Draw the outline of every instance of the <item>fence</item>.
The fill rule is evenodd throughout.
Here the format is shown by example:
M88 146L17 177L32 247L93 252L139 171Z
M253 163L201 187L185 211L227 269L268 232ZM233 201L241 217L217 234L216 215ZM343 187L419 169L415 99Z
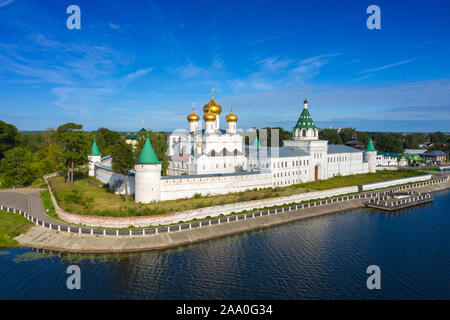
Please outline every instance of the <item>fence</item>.
M55 224L49 223L35 218L31 216L25 211L20 210L3 206L0 206L0 210L16 213L20 214L36 225L51 229L56 231L92 235L115 236L135 236L140 235L144 236L154 234L167 233L208 226L239 221L270 215L293 211L351 200L377 197L381 197L385 198L390 193L413 188L427 186L448 181L449 177L447 176L430 181L423 182L391 188L387 190L375 192L371 192L349 195L311 202L280 207L272 209L263 210L256 212L246 213L187 223L153 228L141 229L100 229L77 227L67 225Z

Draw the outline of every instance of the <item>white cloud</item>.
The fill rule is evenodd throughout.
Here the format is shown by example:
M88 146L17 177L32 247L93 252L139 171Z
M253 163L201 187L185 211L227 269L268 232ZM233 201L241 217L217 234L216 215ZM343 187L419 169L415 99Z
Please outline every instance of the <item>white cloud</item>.
M116 30L120 29L120 25L111 23L108 24L111 29L115 29Z
M412 62L413 61L415 61L415 59L406 59L408 60L403 60L398 62L382 66L374 68L362 70L361 73L369 73L378 71L383 70L394 67L400 65Z
M275 72L285 70L292 62L292 60L288 59L281 59L278 57L271 57L263 59L262 59L256 62L256 63L261 65L263 70L268 71Z
M3 7L4 7L14 2L16 0L2 0L4 1L0 1L0 8Z
M141 69L129 74L125 77L125 80L130 81L134 80L147 74L154 70L152 69L154 68L151 67L147 68Z

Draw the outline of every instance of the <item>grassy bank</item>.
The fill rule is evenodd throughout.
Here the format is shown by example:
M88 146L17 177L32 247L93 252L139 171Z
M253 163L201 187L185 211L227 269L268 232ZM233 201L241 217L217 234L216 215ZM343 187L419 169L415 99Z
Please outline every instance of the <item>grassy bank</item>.
M117 195L110 192L97 180L91 177L81 176L75 181L74 186L66 185L64 176L56 177L49 179L53 187L55 196L60 206L67 211L88 215L105 216L145 216L169 213L217 205L269 198L293 195L310 191L329 189L389 180L415 176L424 174L415 170L399 170L395 171L383 170L376 173L334 177L323 181L317 181L282 187L264 189L210 196L203 196L197 195L191 198L166 201L144 205L135 203L132 199L126 204L122 195ZM44 203L45 208L49 208Z
M55 219L60 220L61 220L57 214L56 213L55 209L51 200L50 192L47 190L45 190L40 192L41 199L42 201L43 207L47 215Z
M13 247L17 245L17 243L14 239L14 237L27 232L31 228L33 224L25 218L19 214L5 211L0 211L0 248Z

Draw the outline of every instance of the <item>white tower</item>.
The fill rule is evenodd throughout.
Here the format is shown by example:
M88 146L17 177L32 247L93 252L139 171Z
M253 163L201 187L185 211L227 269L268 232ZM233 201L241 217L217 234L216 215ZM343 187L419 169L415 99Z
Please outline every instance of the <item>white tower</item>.
M97 145L95 137L91 148L91 154L88 155L89 165L89 176L95 176L95 163L97 162L101 162L101 154Z
M158 160L156 155L149 140L148 132L146 141L137 162L134 167L135 171L135 202L140 203L148 203L161 201L161 189L160 185L161 175L161 164Z
M236 129L236 124L238 119L237 115L234 114L232 108L232 104L231 106L231 110L230 112L225 118L227 122L227 133L233 134L236 133L237 127Z
M189 115L188 115L187 119L189 123L189 132L192 133L197 131L198 129L199 131L199 116L195 113L194 108L194 103L192 103L192 113Z
M376 161L377 151L374 146L372 141L371 136L368 144L364 153L366 162L368 163L368 169L369 173L375 173L376 171Z

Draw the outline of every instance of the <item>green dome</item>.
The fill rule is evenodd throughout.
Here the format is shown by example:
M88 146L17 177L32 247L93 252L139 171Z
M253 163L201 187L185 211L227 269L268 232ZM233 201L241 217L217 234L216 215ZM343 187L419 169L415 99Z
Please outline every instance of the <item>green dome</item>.
M96 140L94 136L94 140L91 148L91 155L100 156L101 156L101 154L99 149L96 143Z
M302 129L307 129L305 130L312 129L316 129L315 123L314 122L307 108L304 108L294 128L294 130L297 129L301 130Z
M366 151L376 151L376 150L373 144L371 137L370 138L370 139L366 147Z
M159 164L162 162L158 161L158 160L153 148L149 140L149 136L147 132L147 134L146 141L139 156L137 163L140 164Z

